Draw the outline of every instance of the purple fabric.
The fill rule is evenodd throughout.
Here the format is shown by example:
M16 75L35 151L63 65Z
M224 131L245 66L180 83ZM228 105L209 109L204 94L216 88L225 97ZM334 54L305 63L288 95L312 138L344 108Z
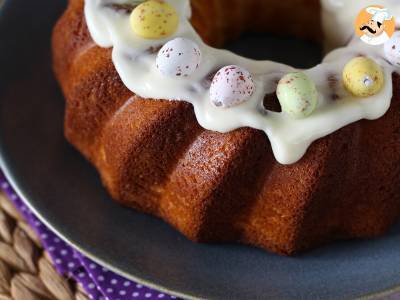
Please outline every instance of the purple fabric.
M17 195L0 170L0 188L7 194L9 198L26 220L39 236L43 246L47 250L51 257L55 267L60 274L74 278L78 283L82 285L91 299L101 300L108 299L106 300L159 299L176 299L175 297L153 290L142 285L126 279L118 275L95 263L71 247L45 226L29 209L22 200Z

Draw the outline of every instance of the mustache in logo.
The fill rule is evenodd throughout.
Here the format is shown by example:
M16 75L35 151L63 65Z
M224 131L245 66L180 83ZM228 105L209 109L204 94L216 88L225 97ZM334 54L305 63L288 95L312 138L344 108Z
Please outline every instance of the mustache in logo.
M372 28L367 25L365 25L359 28L361 29L359 30L364 31L366 28L370 33L375 34L376 32L376 31L372 29Z

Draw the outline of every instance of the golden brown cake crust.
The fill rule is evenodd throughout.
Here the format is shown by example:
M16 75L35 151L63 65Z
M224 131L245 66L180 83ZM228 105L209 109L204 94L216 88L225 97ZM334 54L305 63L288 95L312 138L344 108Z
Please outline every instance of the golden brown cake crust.
M121 204L161 217L193 241L210 242L238 241L289 255L335 239L374 237L384 233L400 216L400 76L393 75L394 93L391 108L383 118L375 121L359 121L315 142L300 162L287 166L278 164L273 157L269 141L262 132L247 127L225 134L208 131L198 125L191 105L183 102L143 99L131 93L122 83L111 61L111 50L97 47L89 35L83 12L83 0L70 0L69 7L54 29L53 40L53 53L54 69L66 99L65 134L68 140L95 165L112 197ZM250 22L245 11L258 5L263 1L220 0L193 0L193 24L204 38L212 44L220 44L228 38L232 38L244 30L254 28L276 30L272 26L262 25L263 16ZM319 26L308 26L317 29L302 33L305 37L317 38L321 35ZM319 0L306 1L306 9L318 10ZM307 15L296 12L299 21L319 24L317 19L300 18ZM214 15L215 25L203 22L205 13ZM274 1L279 9L283 9L285 1ZM295 26L287 29L289 33L298 34ZM221 7L229 2L229 15ZM243 24L250 24L251 28L245 28ZM272 25L274 16L270 14Z

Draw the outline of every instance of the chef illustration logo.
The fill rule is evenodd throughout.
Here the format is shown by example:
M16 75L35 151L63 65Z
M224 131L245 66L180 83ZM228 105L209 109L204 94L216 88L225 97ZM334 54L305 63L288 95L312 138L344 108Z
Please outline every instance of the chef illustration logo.
M378 5L372 5L361 10L356 20L355 25L356 34L359 36L362 41L370 45L381 45L385 43L393 34L395 30L395 20L393 16L388 9L382 6Z

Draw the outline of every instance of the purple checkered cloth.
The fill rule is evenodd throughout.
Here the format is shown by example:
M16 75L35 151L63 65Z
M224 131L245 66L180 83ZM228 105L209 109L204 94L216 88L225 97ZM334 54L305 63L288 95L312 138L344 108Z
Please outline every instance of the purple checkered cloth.
M91 299L102 300L106 299L109 300L154 299L176 299L176 297L159 292L129 280L116 274L104 267L97 264L70 246L42 223L30 210L19 196L15 192L1 171L0 172L0 184L1 188L30 225L35 231L41 240L43 247L47 250L51 257L56 270L61 274L75 279L78 283L82 285Z

